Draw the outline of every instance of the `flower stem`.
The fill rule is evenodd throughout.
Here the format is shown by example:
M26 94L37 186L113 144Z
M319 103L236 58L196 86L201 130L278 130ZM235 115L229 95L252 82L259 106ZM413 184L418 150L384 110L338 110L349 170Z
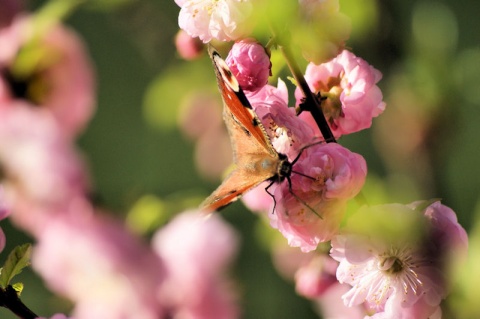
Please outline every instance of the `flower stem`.
M302 91L305 97L305 101L301 105L302 110L309 111L312 115L320 130L324 138L327 143L336 142L335 138L326 120L319 103L320 103L321 97L316 96L311 90L294 58L292 53L288 45L280 44L279 43L279 47L286 60L290 70L296 81L298 85Z
M20 318L25 319L34 319L39 317L34 313L27 307L23 303L19 298L14 288L10 284L4 289L0 289L0 306L7 308Z

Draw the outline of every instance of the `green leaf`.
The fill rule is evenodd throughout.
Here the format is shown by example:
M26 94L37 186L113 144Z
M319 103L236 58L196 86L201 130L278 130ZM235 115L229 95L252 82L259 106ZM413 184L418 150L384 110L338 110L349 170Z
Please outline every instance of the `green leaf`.
M0 274L0 286L5 289L10 283L13 278L20 273L26 267L30 265L31 248L31 244L26 244L15 247L9 255L4 265Z

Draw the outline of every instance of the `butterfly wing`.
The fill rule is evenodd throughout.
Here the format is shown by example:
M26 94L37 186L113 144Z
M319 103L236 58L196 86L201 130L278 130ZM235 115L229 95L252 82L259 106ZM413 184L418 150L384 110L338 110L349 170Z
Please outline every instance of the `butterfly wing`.
M275 157L277 153L272 144L263 125L253 109L235 77L230 70L227 64L221 57L218 52L214 50L212 46L209 46L209 53L214 65L217 81L222 97L224 103L224 107L227 111L232 113L244 129L248 131L253 138L266 150Z
M266 180L271 178L277 174L277 167L280 160L263 126L227 65L217 52L210 48L210 53L215 69L218 85L221 92L224 104L224 119L230 138L234 155L234 161L237 167L209 197L199 207L208 212L219 209L240 198L242 194Z
M278 155L274 156L267 151L239 121L226 106L224 109L224 119L227 127L234 152L234 160L237 166L225 179L222 183L199 207L207 212L219 209L240 198L242 194L275 175L278 161Z

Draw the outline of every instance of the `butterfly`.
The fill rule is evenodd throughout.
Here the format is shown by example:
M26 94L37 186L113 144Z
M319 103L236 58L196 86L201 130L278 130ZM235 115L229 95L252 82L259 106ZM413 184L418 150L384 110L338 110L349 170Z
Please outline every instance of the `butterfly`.
M217 51L209 45L209 53L214 66L218 86L222 96L224 106L223 116L229 135L233 151L233 156L236 167L225 179L219 187L200 205L201 209L208 213L220 209L237 200L245 193L265 181L271 181L265 189L270 196L275 200L273 196L268 190L273 183L280 183L287 179L291 190L291 182L290 177L292 169L300 154L291 163L285 154L280 153L275 150L269 137L264 127L228 66Z

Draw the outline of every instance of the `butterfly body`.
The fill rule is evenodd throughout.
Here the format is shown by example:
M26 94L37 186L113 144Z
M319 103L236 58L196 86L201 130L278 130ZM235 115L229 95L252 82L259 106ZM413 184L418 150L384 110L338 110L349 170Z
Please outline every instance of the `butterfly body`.
M224 103L223 116L231 141L236 168L228 175L220 186L201 204L200 208L208 212L219 209L240 198L242 194L257 186L264 181L279 182L289 178L292 171L292 164L285 154L278 153L274 148L265 129L226 63L214 49L208 49L214 65L218 84Z

